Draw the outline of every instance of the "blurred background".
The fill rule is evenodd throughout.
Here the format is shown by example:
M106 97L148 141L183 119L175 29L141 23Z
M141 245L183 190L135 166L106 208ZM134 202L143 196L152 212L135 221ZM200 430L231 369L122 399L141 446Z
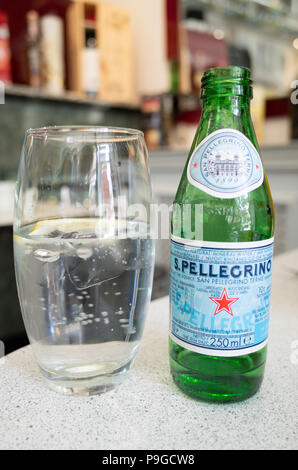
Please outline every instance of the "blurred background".
M298 142L298 24L298 0L80 0L25 0L12 2L0 0L0 84L5 92L0 109L0 243L2 259L0 281L0 337L9 352L27 343L19 309L13 267L12 237L13 195L20 153L25 132L28 128L52 125L108 125L141 128L144 132L150 155L150 167L156 202L168 204L172 202L201 113L200 92L200 80L205 68L226 65L241 65L251 68L254 82L254 97L252 103L252 115L274 199L277 216L275 254L279 254L298 246ZM168 293L169 240L159 240L158 244L153 299Z

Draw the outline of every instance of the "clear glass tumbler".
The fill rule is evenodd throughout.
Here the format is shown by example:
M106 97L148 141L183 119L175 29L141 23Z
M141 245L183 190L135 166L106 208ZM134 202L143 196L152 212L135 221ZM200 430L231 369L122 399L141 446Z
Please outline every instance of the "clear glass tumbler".
M37 362L47 383L52 389L66 394L89 395L101 393L113 388L122 382L128 374L140 342L151 295L154 259L154 242L150 230L151 189L147 161L147 151L141 131L122 128L80 127L50 127L27 130L20 163L16 192L14 234L15 265L19 297L25 326Z

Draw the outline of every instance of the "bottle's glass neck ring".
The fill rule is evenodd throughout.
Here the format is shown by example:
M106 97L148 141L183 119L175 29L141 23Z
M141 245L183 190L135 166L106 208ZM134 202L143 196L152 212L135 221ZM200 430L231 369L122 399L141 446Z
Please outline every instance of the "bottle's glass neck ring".
M250 78L250 70L244 67L236 66L227 66L223 67L219 67L208 69L204 74L202 79L201 98L204 100L209 98L229 96L240 96L245 97L248 99L252 98L252 82Z

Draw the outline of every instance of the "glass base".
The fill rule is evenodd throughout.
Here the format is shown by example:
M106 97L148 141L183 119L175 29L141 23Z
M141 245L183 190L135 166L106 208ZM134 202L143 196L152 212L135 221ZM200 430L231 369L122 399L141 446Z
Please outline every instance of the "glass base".
M88 377L80 378L57 376L44 369L40 368L44 378L45 382L49 388L61 394L67 395L90 396L101 394L112 390L116 388L128 377L132 360L130 362L108 374L101 374Z

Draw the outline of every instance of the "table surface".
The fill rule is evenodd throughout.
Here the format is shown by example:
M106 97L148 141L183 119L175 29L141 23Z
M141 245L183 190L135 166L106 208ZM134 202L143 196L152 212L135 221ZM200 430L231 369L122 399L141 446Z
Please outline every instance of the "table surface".
M88 398L63 396L47 389L44 384L33 359L30 347L23 348L5 357L0 366L1 382L0 407L0 449L165 449L169 450L182 449L298 449L298 266L298 250L276 257L274 265L269 348L265 377L261 390L247 401L233 404L212 404L194 401L181 393L173 383L169 372L167 336L168 324L168 297L162 298L151 303L144 335L131 376L117 389L102 395Z

